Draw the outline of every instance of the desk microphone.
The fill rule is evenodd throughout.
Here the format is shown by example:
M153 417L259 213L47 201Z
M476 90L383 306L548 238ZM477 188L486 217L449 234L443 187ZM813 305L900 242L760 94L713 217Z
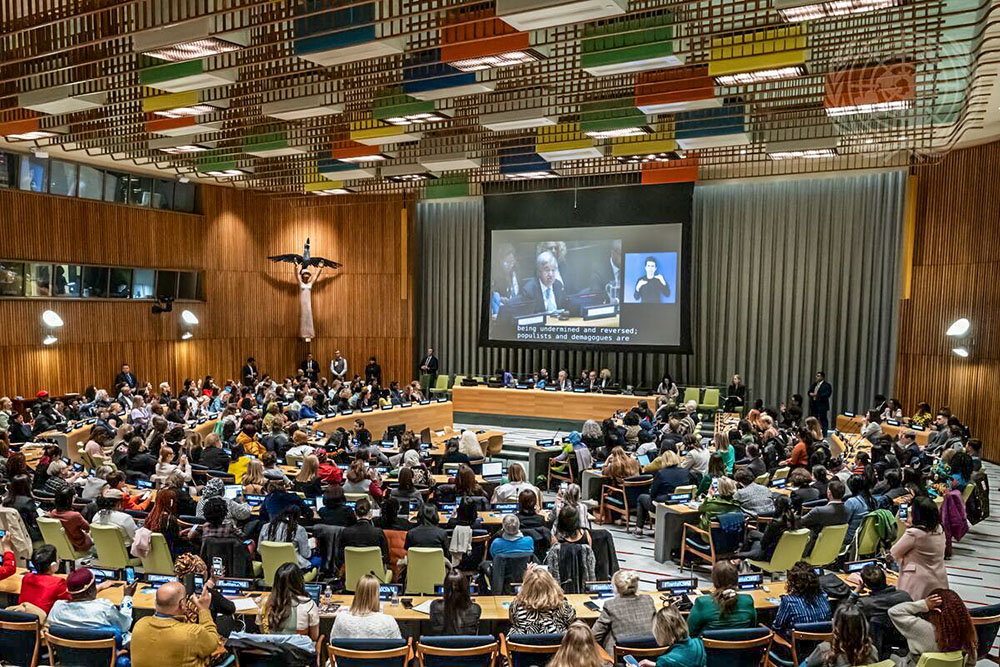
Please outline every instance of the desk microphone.
M374 570L370 570L370 574L377 579L380 583L384 584L388 582L383 580L383 578L378 576L375 572Z

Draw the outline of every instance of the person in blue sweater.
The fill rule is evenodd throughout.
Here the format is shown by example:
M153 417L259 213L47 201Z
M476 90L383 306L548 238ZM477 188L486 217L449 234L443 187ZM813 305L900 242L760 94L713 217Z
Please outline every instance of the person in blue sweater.
M707 667L707 655L701 639L690 637L688 633L688 624L678 609L672 605L663 606L653 617L653 634L659 646L664 647L670 647L667 652L658 657L655 662L650 660L642 660L639 667Z
M492 558L500 554L507 555L530 555L534 553L534 542L531 537L523 535L520 530L520 522L516 514L508 514L503 517L501 534L490 544L490 554Z
M636 533L641 536L647 519L654 509L653 503L665 501L674 491L677 487L692 484L690 471L681 466L681 461L677 453L667 450L660 456L665 466L656 471L648 494L643 494L638 497L636 528Z

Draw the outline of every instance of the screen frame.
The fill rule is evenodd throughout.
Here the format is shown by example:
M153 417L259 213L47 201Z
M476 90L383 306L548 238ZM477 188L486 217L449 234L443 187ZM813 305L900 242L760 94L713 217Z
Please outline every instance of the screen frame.
M622 186L523 193L485 193L484 198L484 236L482 286L478 343L481 347L544 349L593 349L619 352L693 354L691 332L693 200L694 182L643 186ZM680 308L680 339L677 345L620 344L501 340L490 337L490 289L492 258L492 235L494 231L654 225L667 225L682 224L681 255L679 276L681 301ZM524 216L525 210L544 211L553 218L541 226L535 216Z

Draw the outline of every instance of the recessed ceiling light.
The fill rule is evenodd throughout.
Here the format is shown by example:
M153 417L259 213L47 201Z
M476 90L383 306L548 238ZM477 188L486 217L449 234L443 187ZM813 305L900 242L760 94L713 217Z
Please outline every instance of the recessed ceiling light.
M199 145L182 145L180 146L168 147L160 148L159 150L168 154L185 154L205 151L209 149Z
M226 169L228 170L212 171L207 171L206 174L210 176L217 177L225 177L240 176L245 174L244 170L236 169Z
M652 129L645 126L636 126L632 127L628 127L603 130L588 131L583 133L594 139L608 139L625 137L646 135L652 133Z
M488 55L452 61L450 65L463 72L470 72L519 65L539 61L547 57L547 52L542 47L537 48L511 51L499 54Z
M209 37L202 39L198 39L144 52L144 55L163 60L174 62L196 59L239 50L241 47L237 44L214 37Z
M714 80L717 85L726 86L736 86L747 85L762 82L773 81L803 76L807 73L805 66L801 65L777 68L715 76Z

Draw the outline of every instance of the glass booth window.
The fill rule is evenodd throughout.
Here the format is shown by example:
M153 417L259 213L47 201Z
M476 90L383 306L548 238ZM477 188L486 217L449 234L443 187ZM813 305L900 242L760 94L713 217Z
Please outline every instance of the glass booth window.
M198 297L198 273L194 272L180 272L179 277L177 299L196 300Z
M48 159L40 159L30 156L22 156L20 160L19 181L19 186L21 190L43 193L47 191L47 183Z
M50 160L49 190L50 194L60 195L73 197L77 196L78 178L78 165L74 163L70 163L57 160Z
M177 292L178 272L172 271L156 271L156 281L155 298L177 298Z
M126 203L127 199L128 187L130 175L126 173L107 171L104 176L104 201L119 203Z
M133 272L133 278L132 299L154 299L155 270L149 269L135 269Z
M83 274L83 284L81 296L85 298L103 298L107 297L108 289L109 269L105 267L89 267L84 267Z
M130 298L132 287L132 280L133 270L126 268L112 268L110 271L110 278L109 297L114 298Z
M104 179L104 174L102 170L85 165L79 165L79 197L92 200L101 200L103 197Z
M25 280L25 295L31 297L44 297L51 296L51 265L47 264L26 264Z
M0 296L23 296L24 290L24 264L15 262L0 262Z
M54 265L53 286L53 295L58 296L79 297L81 288L81 277L82 270L80 266L62 264Z

